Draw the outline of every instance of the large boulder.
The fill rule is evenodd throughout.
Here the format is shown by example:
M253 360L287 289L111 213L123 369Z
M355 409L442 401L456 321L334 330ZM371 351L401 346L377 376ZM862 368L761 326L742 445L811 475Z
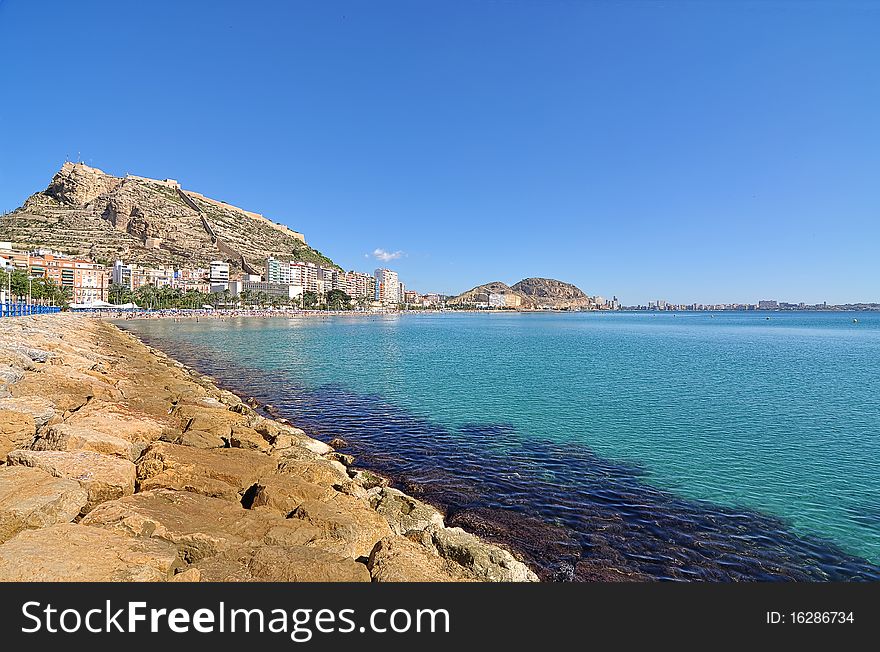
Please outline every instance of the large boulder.
M538 581L538 577L526 565L519 561L508 551L489 543L459 528L439 528L433 526L415 536L425 546L435 550L440 557L462 566L469 575L481 581L500 582L529 582Z
M130 461L103 455L90 451L47 451L13 450L7 456L7 464L26 466L40 469L56 477L76 480L88 494L88 500L81 512L86 513L101 503L134 493L135 477L135 467Z
M22 466L0 467L0 543L3 543L22 530L39 528L54 524L72 521L87 503L87 492L74 480L57 478L42 470Z
M9 582L38 581L56 582L163 581L170 579L180 562L175 547L162 541L127 537L102 529L67 523L54 525L36 530L25 530L0 546L0 580Z
M40 451L48 450L63 451L87 450L109 456L116 457L132 461L136 460L142 450L142 446L120 437L86 427L67 423L60 423L48 427L34 440L30 449Z
M320 459L310 460L286 459L279 464L278 473L291 475L311 483L330 488L349 483L350 479L343 466L337 462Z
M31 359L13 346L0 342L0 364L6 367L10 367L21 370L35 370L36 366Z
M0 398L0 410L8 411L12 411L30 414L34 421L35 427L38 429L46 425L56 414L54 403L48 399L37 396L29 396L27 397L14 397Z
M112 401L120 399L121 395L117 389L91 375L61 366L46 366L36 372L27 372L22 380L10 387L10 393L15 397L51 396L57 410L62 412L77 410L93 399Z
M33 440L36 432L34 417L29 413L0 409L0 458L5 459L6 454L12 450L29 446Z
M156 441L145 451L137 463L138 490L144 491L152 489L165 488L187 491L238 502L244 492L257 482L259 478L273 471L276 463L270 456L239 449L228 449L206 450Z
M354 558L364 557L368 556L377 542L391 533L387 520L359 499L343 494L337 494L325 501L306 500L295 509L289 518L300 520L317 529L320 534L312 541L315 546Z
M193 562L245 545L301 545L310 544L320 537L320 531L306 523L268 512L247 510L229 501L189 492L160 489L140 493L103 504L91 512L82 520L82 524L107 529L129 536L161 539L176 546L182 559Z
M18 382L24 378L24 370L18 367L12 366L0 365L0 385L12 384Z
M125 439L139 445L141 449L160 438L168 428L167 420L155 418L143 413L130 410L117 404L100 401L93 401L68 417L66 422L73 425L89 428L93 430Z
M364 565L344 556L304 546L250 546L227 551L217 556L200 561L195 566L200 571L202 581L309 582L370 582L370 574Z
M372 507L385 517L393 531L400 536L412 531L421 531L433 526L442 528L444 524L442 514L435 508L405 494L398 490L387 487L377 487L369 491L369 500Z
M193 430L189 430L182 433L169 432L162 435L161 440L169 443L196 448L208 449L221 448L226 448L229 441L213 433Z
M159 489L139 493L100 505L83 519L82 524L107 529L125 535L161 539L175 545L184 559L189 562L215 555L231 546L244 544L245 540L234 532L237 523L249 513L241 507L229 501L205 496L190 492Z
M262 477L257 484L252 487L250 508L266 508L287 516L307 500L323 501L329 499L336 492L332 489L311 483L296 476L283 474L275 474Z
M233 425L231 431L229 442L231 447L257 451L265 453L269 453L272 448L271 444L259 433L255 430L246 426L240 425Z
M444 559L425 547L402 536L392 536L380 540L371 552L367 566L374 582L438 582L473 581L473 576L469 575L462 566Z
M201 405L184 404L176 406L171 416L176 419L182 431L194 430L212 434L228 440L232 432L233 426L246 424L247 418L242 415L226 408L206 407Z

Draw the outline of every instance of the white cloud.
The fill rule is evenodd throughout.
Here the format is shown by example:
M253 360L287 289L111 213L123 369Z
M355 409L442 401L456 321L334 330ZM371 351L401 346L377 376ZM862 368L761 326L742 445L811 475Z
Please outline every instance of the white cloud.
M385 250L381 248L376 248L373 252L373 256L377 259L381 261L386 262L394 260L401 258L405 253L401 251L390 252Z

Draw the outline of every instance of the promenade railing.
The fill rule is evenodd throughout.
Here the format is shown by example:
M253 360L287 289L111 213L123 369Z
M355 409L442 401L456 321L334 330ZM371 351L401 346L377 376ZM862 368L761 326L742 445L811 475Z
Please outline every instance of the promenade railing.
M60 312L61 308L57 306L48 306L35 304L31 304L24 302L0 302L0 318L5 317L10 317L25 316L41 314L51 314Z

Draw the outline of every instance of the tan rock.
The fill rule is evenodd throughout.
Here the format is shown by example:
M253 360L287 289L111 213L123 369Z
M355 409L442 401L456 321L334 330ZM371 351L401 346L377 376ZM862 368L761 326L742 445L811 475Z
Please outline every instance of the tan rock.
M519 561L508 551L486 542L459 528L437 528L433 526L422 532L421 540L433 547L441 557L464 567L466 571L480 581L501 582L531 582L538 581L537 576L526 565Z
M205 450L161 442L156 442L146 450L138 461L137 468L138 481L140 490L167 488L193 492L238 502L242 494L263 476L274 471L276 462L269 456L239 449L227 449Z
M234 448L238 448L268 453L272 448L269 442L259 433L254 429L241 425L233 425L230 437L230 446Z
M59 451L67 451L88 450L105 455L134 461L140 453L143 447L128 440L82 426L63 423L49 426L34 441L30 449L38 451L54 450Z
M10 393L16 397L51 396L57 410L64 412L79 409L91 399L116 400L122 397L117 389L89 375L66 367L46 366L35 372L27 372L22 380L10 387Z
M6 365L0 364L0 385L5 385L19 382L24 376L24 369L16 366Z
M28 413L0 409L0 458L5 459L6 454L12 450L29 446L34 439L36 428L33 416Z
M286 433L282 433L272 438L272 446L274 450L282 451L290 448L294 446L294 440L292 436ZM310 457L315 458L314 454Z
M372 507L379 513L385 517L393 531L399 535L404 535L409 532L424 530L432 526L443 528L444 523L442 514L435 508L390 487L376 487L369 492L369 500Z
M196 568L189 568L179 573L176 574L168 581L173 582L201 582L201 571Z
M81 524L106 529L125 535L161 539L178 547L181 558L189 562L215 555L231 546L244 544L245 539L235 533L236 524L249 513L243 508L229 501L205 496L190 492L162 489L143 492L102 504L84 518Z
M219 436L212 433L202 431L190 430L184 433L167 433L162 436L161 440L174 444L196 448L208 449L219 448L225 448L228 442Z
M165 581L173 575L174 568L180 564L175 546L159 541L127 537L101 529L68 523L54 525L36 530L25 530L0 546L0 581L100 582L105 581Z
M143 447L159 439L168 427L167 419L160 420L143 413L133 411L117 404L100 401L92 401L66 419L68 424L89 428L96 431L126 439Z
M316 546L355 558L368 556L375 545L381 539L390 535L391 531L385 519L361 500L342 494L337 494L327 501L305 500L291 515L290 519L299 519L319 530L321 534L313 541Z
M42 470L22 466L0 467L0 543L5 542L21 530L39 528L54 524L72 521L87 503L87 492L74 480L57 478Z
M304 546L250 546L227 551L217 556L198 562L197 566L203 581L312 582L370 582L370 575L365 565L340 555Z
M289 459L282 462L277 469L279 473L292 475L313 484L326 487L331 487L349 482L350 478L340 466L328 460L301 460Z
M88 514L82 521L83 525L108 529L120 534L131 536L161 539L176 546L182 559L191 563L246 544L291 545L311 544L319 537L320 531L301 521L285 518L270 512L246 510L232 502L188 492L161 489L143 492L103 504Z
M463 567L442 558L421 545L401 536L392 536L380 540L372 551L367 566L374 582L438 582L473 581L473 577L468 575Z
M321 501L326 500L335 493L332 489L314 484L292 475L273 474L260 479L253 489L251 508L267 508L278 512L285 516L289 515L306 500L314 500Z
M16 397L0 398L0 410L6 410L20 412L29 414L33 417L36 428L40 428L46 425L49 421L56 413L54 403L48 399L37 396L31 396L27 397Z
M100 503L134 493L135 475L135 466L129 461L103 455L90 451L45 451L13 450L7 456L7 464L27 466L41 469L56 477L76 480L88 494L88 502L81 512L86 513Z
M256 431L262 435L269 441L275 444L275 441L278 436L284 434L288 439L292 440L292 436L290 434L284 433L282 426L275 421L261 417L259 417L253 427Z
M213 408L190 404L177 405L171 416L176 419L183 431L193 430L210 433L226 439L230 437L233 425L243 425L247 419L240 414L224 408Z
M355 461L354 456L347 454L340 453L335 451L328 452L322 456L326 459L337 462L341 464L347 468L353 465Z

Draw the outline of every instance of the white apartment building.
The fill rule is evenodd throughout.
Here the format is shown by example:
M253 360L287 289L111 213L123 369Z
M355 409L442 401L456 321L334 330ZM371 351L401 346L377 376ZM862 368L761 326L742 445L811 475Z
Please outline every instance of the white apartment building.
M209 269L209 280L212 286L219 285L224 285L228 288L230 277L230 264L224 261L214 260L216 261L211 261Z
M337 288L339 283L337 269L319 267L313 263L300 261L285 261L269 257L266 262L265 269L265 281L278 284L288 284L302 287L304 291L310 291L319 294Z
M265 267L265 273L264 277L266 282L275 283L290 283L291 266L290 262L278 260L273 257L269 257L266 262Z
M387 305L397 305L400 301L400 284L397 272L384 268L377 268L374 274L376 280L375 295L376 300Z
M126 263L118 259L114 263L111 273L111 283L122 285L131 290L136 290L144 286L151 285L157 287L175 286L175 271L169 267L150 268Z
M299 285L303 287L304 291L311 291L320 294L322 288L319 282L319 267L313 263L308 263L297 261L290 263L291 273L291 278L290 282L295 285Z
M243 280L230 282L229 287L233 297L238 297L242 292L247 291L253 294L262 293L272 297L277 297L287 301L303 296L303 290L302 286L294 285L287 283L277 283L265 281L255 281Z

